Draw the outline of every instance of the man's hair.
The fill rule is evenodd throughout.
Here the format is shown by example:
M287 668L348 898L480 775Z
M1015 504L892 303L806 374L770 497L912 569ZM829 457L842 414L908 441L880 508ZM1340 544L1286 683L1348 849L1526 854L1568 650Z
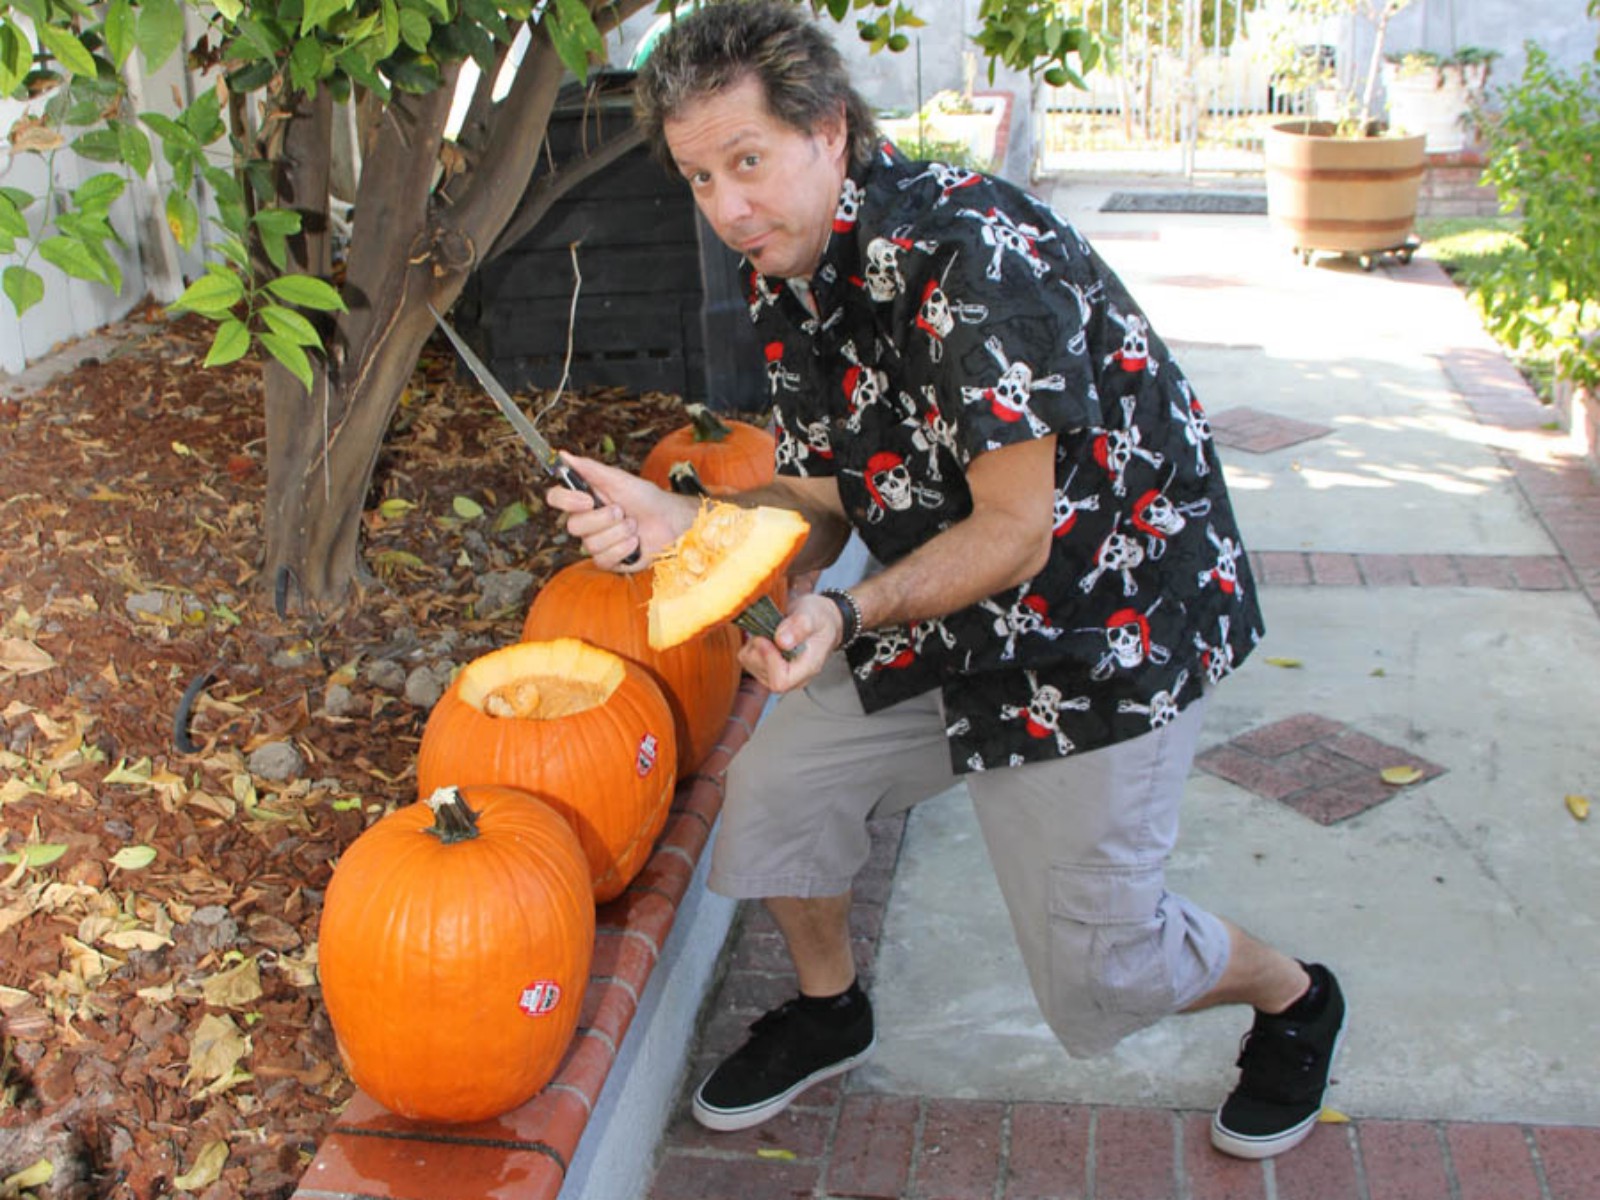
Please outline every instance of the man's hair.
M671 169L675 166L662 127L690 103L713 96L753 76L761 83L771 115L805 134L814 132L818 123L844 110L852 165L867 162L878 143L873 111L852 85L841 55L804 6L790 0L717 0L677 20L659 37L635 80L636 117L656 156Z

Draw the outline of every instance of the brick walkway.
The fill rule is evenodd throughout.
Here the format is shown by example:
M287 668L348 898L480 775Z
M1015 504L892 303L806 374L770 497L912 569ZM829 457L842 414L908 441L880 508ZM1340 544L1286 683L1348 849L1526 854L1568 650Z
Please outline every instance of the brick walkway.
M755 1129L732 1134L703 1131L688 1115L686 1088L658 1151L658 1167L647 1200L1207 1200L1600 1200L1600 1129L1455 1122L1364 1120L1319 1125L1307 1143L1277 1160L1249 1164L1212 1151L1208 1138L1209 1113L1121 1107L897 1096L849 1091L836 1080L819 1085L779 1117ZM760 906L745 904L726 956L726 972L707 1008L709 1017L689 1070L690 1089L718 1059L740 1043L749 1020L794 994L794 981L777 930ZM858 964L867 987L904 827L904 817L874 823L872 856L859 879L852 924Z

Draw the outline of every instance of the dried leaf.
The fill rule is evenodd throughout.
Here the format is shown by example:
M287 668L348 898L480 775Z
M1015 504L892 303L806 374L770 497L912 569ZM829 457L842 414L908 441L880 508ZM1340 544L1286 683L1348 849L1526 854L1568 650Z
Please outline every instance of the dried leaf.
M198 1081L211 1082L223 1080L231 1077L239 1061L250 1051L249 1038L242 1034L230 1017L208 1014L200 1022L191 1041L185 1085Z
M1281 668L1290 669L1297 669L1303 667L1303 662L1297 658L1277 656L1269 656L1264 660L1267 664Z
M1380 776L1385 783L1396 786L1404 786L1415 782L1423 778L1424 772L1420 769L1411 765L1398 765L1381 769Z
M105 784L144 785L150 783L152 772L152 763L148 757L144 757L129 765L124 759L119 759L117 764L101 781Z
M143 869L153 863L158 854L155 848L148 845L126 846L112 856L109 862L112 866L122 870L134 871Z
M257 958L251 958L232 968L215 974L202 981L202 992L207 1003L215 1007L240 1009L250 1006L263 995Z
M174 943L171 938L150 930L136 929L127 929L109 933L99 939L102 943L116 949L152 952Z
M797 1158L796 1153L788 1149L763 1147L757 1149L756 1153L759 1158L783 1161L793 1161Z
M1590 811L1590 801L1586 796L1575 794L1570 794L1565 797L1566 807L1574 818L1579 821L1587 821Z
M185 1191L197 1191L210 1185L219 1179L229 1156L229 1149L226 1140L216 1140L206 1144L201 1150L190 1169L172 1180L174 1188Z
M1325 1124L1350 1124L1351 1118L1339 1110L1329 1107L1324 1107L1319 1114L1318 1121Z
M52 669L57 665L55 659L47 652L31 641L13 637L0 638L0 670L13 672L20 676L32 675Z
M41 1186L51 1181L54 1173L53 1163L47 1158L42 1158L30 1166L7 1177L0 1184L0 1190L10 1193L23 1189Z

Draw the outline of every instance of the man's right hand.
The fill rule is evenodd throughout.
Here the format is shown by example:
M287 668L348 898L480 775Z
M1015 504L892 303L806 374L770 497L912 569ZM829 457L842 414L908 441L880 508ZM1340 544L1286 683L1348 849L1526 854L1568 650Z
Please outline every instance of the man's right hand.
M545 499L550 506L566 514L566 530L581 541L585 551L600 568L626 573L646 569L656 555L689 528L699 508L695 498L675 495L629 473L597 461L563 452L561 458L590 484L603 502L597 507L594 499L582 492L560 486L548 488ZM636 549L640 551L637 561L625 567L622 562Z

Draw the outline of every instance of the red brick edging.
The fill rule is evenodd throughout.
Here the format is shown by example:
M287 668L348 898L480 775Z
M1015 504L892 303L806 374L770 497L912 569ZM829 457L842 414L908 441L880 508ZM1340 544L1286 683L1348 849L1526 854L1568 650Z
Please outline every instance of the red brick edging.
M552 1082L529 1103L494 1120L461 1126L424 1125L397 1117L359 1091L317 1151L294 1196L299 1200L487 1200L515 1196L517 1200L554 1200L606 1082L719 815L727 766L754 730L769 692L747 675L743 681L721 740L697 772L680 782L665 829L644 868L620 897L598 908L595 952L577 1034Z

